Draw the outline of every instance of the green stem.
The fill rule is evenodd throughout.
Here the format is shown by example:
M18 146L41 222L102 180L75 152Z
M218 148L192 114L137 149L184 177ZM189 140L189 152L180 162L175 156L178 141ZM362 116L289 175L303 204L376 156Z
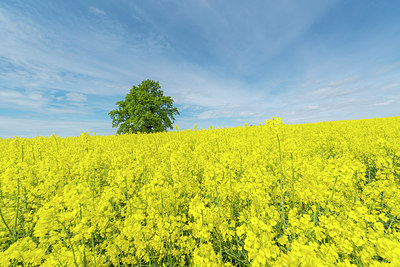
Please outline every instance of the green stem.
M143 232L142 233L143 239L144 239L146 244L145 248L146 252L149 257L149 266L153 265L152 264L151 258L151 254L149 248L148 249L148 244L147 244L148 242Z
M74 249L72 243L70 239L70 237L67 232L67 230L65 226L65 222L62 222L62 224L65 236L67 238L73 253L73 257L75 266L79 266L76 260L76 257Z
M281 172L280 178L280 182L281 200L281 208L282 212L281 213L281 217L282 223L284 227L284 234L286 229L285 215L284 204L283 186L283 176L282 159L281 147L280 142L279 135L277 135L279 150L280 169L280 174Z
M15 241L17 239L17 235L16 231L17 227L19 212L19 206L20 190L20 179L18 175L17 195L16 198L16 213L14 223L14 237Z
M21 159L23 163L24 161L24 149L22 144L21 146Z
M128 188L127 177L125 177L125 196L127 201L129 205L129 208L130 216L132 216L132 207L129 194L128 193Z
M292 209L293 209L295 204L294 195L295 190L294 189L295 177L293 165L292 166Z
M9 227L4 218L0 207L0 216L2 220L2 221L6 227L10 234L13 238L15 241L15 237L14 234Z
M93 174L92 185L92 198L94 202L95 196L96 183L95 185L96 174L95 170L93 170Z
M36 162L35 153L34 152L34 148L32 144L32 154L34 162L35 164Z
M161 199L162 211L162 218L164 218L164 204L162 190L160 194L161 195Z
M353 203L354 205L357 201L357 185L358 184L354 183L354 199Z
M390 221L390 223L387 229L390 229L394 221L394 216L391 216Z
M218 236L219 242L219 246L220 252L219 250L220 258L220 259L221 264L223 259L222 257L222 253L221 236L220 238L221 230L221 221L220 210L219 199L217 187L217 183L215 175L215 172L214 174L215 188L217 200L218 214L218 228L219 232L220 232Z
M83 259L82 263L84 267L87 267L88 265L86 254L85 245L85 241L83 236L82 235L82 239L83 253Z
M93 254L94 266L97 267L96 256L95 251L94 240L94 236L92 233L92 241L91 239L92 243L92 248Z
M332 193L330 199L329 198L328 202L331 202L333 198L333 196L335 192L335 188L338 178L337 176L336 176L334 184Z

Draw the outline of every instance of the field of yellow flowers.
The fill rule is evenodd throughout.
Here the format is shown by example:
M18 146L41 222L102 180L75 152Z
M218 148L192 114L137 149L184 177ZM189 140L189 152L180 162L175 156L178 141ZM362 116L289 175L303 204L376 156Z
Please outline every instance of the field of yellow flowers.
M153 134L132 134L112 136L91 136L87 134L69 138L48 137L0 139L0 266L120 266L124 265L147 266L345 266L400 266L400 117L292 125L284 125L274 118L261 125L219 129L177 131Z

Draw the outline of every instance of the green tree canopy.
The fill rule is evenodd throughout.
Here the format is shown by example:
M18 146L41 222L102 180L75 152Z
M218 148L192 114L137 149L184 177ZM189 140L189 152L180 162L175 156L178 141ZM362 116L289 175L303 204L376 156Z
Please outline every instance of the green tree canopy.
M173 99L169 96L164 96L159 83L152 80L146 80L137 86L133 86L129 93L126 95L125 100L116 102L118 108L109 112L109 114L112 119L112 127L114 128L118 127L117 134L144 132L146 133L166 131L168 129L172 129L172 125L175 120L174 115L179 115L178 109L173 106Z

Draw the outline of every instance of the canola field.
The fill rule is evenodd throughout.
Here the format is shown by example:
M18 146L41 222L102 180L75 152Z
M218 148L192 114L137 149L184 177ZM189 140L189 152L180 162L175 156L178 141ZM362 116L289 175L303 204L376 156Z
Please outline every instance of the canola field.
M47 137L0 139L0 266L243 266L400 266L400 117L292 125L281 124L279 118L274 118L261 125L219 129L176 131L153 134L132 134L112 136L100 136L84 134L72 138Z

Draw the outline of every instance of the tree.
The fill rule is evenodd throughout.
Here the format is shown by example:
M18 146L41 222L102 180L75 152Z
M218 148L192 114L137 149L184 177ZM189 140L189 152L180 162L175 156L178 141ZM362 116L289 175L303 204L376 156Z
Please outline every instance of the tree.
M112 119L112 127L114 128L119 127L116 134L122 134L132 132L134 133L141 132L149 133L166 131L168 129L172 129L172 125L175 120L174 115L179 115L178 109L173 106L173 99L169 96L164 96L159 83L152 80L146 80L137 86L134 85L123 101L116 102L118 108L109 112L109 114Z

